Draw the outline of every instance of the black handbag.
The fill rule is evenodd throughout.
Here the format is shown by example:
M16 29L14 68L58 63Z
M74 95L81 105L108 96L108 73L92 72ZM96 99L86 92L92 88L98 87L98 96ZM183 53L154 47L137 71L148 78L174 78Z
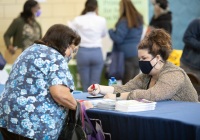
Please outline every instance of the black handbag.
M115 51L111 52L108 52L107 55L105 63L105 68L106 68L105 72L105 76L107 79L111 79L109 78L114 77L118 80L119 80L123 79L124 75L124 53L122 52Z
M4 70L3 69L6 64L6 61L0 52L0 70Z
M84 129L83 131L81 116L81 109L80 104L81 103L77 102L77 106L76 111L70 110L69 111L64 124L63 126L60 134L58 140L85 140L87 139Z

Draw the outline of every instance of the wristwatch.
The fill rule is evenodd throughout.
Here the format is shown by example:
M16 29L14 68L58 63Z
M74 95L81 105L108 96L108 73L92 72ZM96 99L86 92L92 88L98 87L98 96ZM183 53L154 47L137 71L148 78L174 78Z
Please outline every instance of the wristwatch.
M116 93L116 100L120 100L121 93Z

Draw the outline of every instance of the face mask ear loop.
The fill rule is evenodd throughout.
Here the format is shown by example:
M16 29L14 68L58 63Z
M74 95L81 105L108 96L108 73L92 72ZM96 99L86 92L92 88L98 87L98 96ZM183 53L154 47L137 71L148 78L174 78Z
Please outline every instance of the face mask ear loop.
M156 66L158 62L156 62L156 63L153 67L154 69L158 70L160 69L156 69L155 66Z
M157 61L155 65L151 66L155 69L158 70L160 69L156 69L155 66L157 65L158 61ZM157 57L154 57L151 61L155 58ZM160 61L160 60L159 59L159 61Z
M158 62L152 67L156 69L157 70L160 70L155 68L155 66L156 66ZM161 60L160 60L159 61L163 63L165 62Z
M162 60L158 60L161 61L162 63L166 63Z

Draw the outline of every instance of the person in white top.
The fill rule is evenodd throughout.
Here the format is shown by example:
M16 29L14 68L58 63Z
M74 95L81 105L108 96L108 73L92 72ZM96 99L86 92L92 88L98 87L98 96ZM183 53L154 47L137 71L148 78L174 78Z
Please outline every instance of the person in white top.
M69 23L69 26L78 32L78 33L81 37L81 41L79 50L78 50L76 58L77 60L77 66L81 81L83 89L83 91L87 92L87 87L94 83L99 83L100 81L101 76L104 63L103 59L102 48L102 38L106 36L107 32L106 19L102 17L97 14L98 6L97 0L87 0L85 4L85 7L80 16L76 17L73 21Z

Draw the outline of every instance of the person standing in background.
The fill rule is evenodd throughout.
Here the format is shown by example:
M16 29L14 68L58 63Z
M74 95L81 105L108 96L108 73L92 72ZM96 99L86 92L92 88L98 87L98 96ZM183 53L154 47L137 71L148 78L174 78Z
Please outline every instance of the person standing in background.
M88 86L94 83L99 83L100 81L101 76L104 63L102 51L102 38L106 36L107 32L106 21L106 19L102 17L97 15L98 9L98 5L97 0L87 0L85 4L85 7L80 16L76 17L73 21L69 23L69 26L75 30L80 34L81 38L80 48L79 49L76 56L77 62L78 73L79 73L83 89L83 91L87 91Z
M187 73L191 73L195 75L195 76L200 82L200 18L198 18L191 21L191 22L187 28L185 32L183 37L183 41L185 45L183 49L183 52L180 60L181 62L181 63L180 67L184 69Z
M154 14L152 18L151 19L150 23L150 27L157 28L161 28L165 30L171 35L172 33L172 15L171 11L169 11L168 1L166 0L152 0L152 3L154 7Z
M125 59L125 68L124 77L122 80L123 84L127 83L130 79L134 78L139 72L138 58L137 51L137 46L140 42L143 30L143 18L141 14L139 13L130 0L121 0L120 3L120 16L116 24L115 29L116 30L112 29L109 30L109 34L111 38L113 41L113 51L120 51L124 53Z
M35 18L39 16L40 16L41 12L39 3L37 1L33 0L28 0L24 3L23 10L19 17L15 18L10 25L7 30L4 34L4 39L6 46L8 50L11 54L14 54L17 48L23 49L22 50L22 51L26 49L28 47L33 44L34 41L40 39L42 35L41 27ZM13 42L11 44L11 38L13 38Z

